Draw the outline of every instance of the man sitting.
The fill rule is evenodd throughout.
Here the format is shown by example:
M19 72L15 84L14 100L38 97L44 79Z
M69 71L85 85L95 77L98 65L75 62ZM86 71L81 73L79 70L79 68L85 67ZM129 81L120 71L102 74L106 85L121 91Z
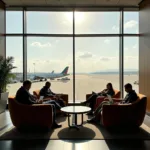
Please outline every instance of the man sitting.
M51 87L51 83L50 82L46 82L44 87L40 90L40 96L44 96L44 98L49 98L50 97L56 100L57 103L62 107L66 106L65 105L64 101L59 97L62 96L52 92L50 88Z
M53 128L59 128L63 125L58 125L56 122L55 117L56 119L56 107L60 109L61 107L59 105L58 106L54 100L46 100L48 101L39 100L34 96L29 93L29 91L31 87L32 84L31 81L27 80L23 82L23 86L19 88L16 94L16 98L15 96L16 101L17 101L22 104L28 105L37 104L51 104L53 108Z
M129 83L124 86L125 88L125 92L126 90L127 94L123 100L119 103L116 103L119 105L130 104L134 102L138 99L138 97L136 93L132 88L132 85ZM98 107L95 111L94 113L94 117L91 117L93 118L87 121L90 122L95 122L96 120L96 116L100 113L101 113L103 105L112 105L113 103L109 101L103 101Z

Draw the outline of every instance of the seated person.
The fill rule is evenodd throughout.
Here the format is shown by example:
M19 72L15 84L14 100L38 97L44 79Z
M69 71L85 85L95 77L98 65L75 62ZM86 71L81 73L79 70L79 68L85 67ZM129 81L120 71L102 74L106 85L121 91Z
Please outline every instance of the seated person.
M16 98L15 96L16 101L17 101L22 104L28 105L37 104L51 104L53 108L53 128L59 128L63 125L58 125L56 122L55 117L56 119L56 107L60 109L61 108L58 103L57 105L56 102L53 100L48 100L44 102L43 100L39 100L34 96L29 93L29 91L31 87L32 84L31 81L27 80L23 82L23 86L20 88L18 90L16 94Z
M65 105L64 101L59 97L61 96L57 94L52 92L50 88L51 84L50 82L46 82L44 87L40 90L40 96L44 96L44 98L48 98L51 97L57 100L55 101L62 107L66 106Z
M92 111L87 114L92 115L94 110L94 106L96 102L97 97L100 96L106 96L107 94L111 96L114 96L115 93L113 88L112 83L108 83L106 86L106 87L107 88L102 91L98 93L92 92L92 95L88 98L89 99L82 103L84 105L88 104L88 106L92 109L90 110Z
M119 105L130 104L134 102L138 99L138 97L136 93L132 88L132 85L129 83L124 86L125 88L125 92L126 90L127 94L123 100L119 103L117 104ZM93 118L87 121L90 122L95 122L96 120L96 116L100 113L101 113L103 105L112 105L113 103L109 101L103 101L98 107L95 111L94 113L94 117L91 117Z

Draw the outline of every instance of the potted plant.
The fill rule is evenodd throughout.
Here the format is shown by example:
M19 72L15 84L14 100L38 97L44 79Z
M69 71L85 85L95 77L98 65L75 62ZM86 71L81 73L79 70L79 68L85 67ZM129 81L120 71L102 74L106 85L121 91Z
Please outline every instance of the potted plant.
M8 57L5 59L4 57L0 56L0 113L4 112L6 108L8 97L8 93L6 87L7 89L7 85L10 81L10 80L13 76L12 72L11 74L12 69L17 68L13 66L14 58L12 57Z

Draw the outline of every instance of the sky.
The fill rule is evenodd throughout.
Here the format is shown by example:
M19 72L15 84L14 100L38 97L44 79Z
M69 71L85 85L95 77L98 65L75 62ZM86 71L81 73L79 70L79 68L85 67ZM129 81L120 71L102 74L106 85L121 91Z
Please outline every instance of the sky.
M28 72L34 72L34 68L36 72L50 72L53 70L56 72L60 72L67 66L69 66L69 73L73 72L73 37L27 37L27 42ZM84 73L104 71L119 71L119 37L75 37L75 62L76 72ZM33 12L27 11L27 33L44 34L72 34L73 30L72 28L72 24L73 12ZM119 34L119 26L120 12L75 12L75 34ZM138 37L124 37L124 67L126 71L131 69L138 70L138 58L139 44ZM15 60L14 65L18 67L13 72L22 72L22 46L23 48L22 37L6 37L6 52L7 56L13 56ZM22 33L22 12L12 12L10 11L6 13L6 33ZM139 32L139 25L138 12L124 12L124 33L134 33L134 34Z

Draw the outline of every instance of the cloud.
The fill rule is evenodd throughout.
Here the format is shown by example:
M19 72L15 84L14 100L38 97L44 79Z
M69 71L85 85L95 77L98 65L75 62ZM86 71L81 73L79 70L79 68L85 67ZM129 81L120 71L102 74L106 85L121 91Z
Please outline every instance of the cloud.
M133 20L131 20L127 22L124 24L125 29L133 28L138 24L137 21Z
M103 61L109 61L113 59L116 59L116 57L100 57L100 60Z
M117 31L119 30L119 26L118 28L115 24L112 28L112 30Z
M110 40L108 39L106 39L105 38L104 43L109 44L110 42Z
M43 44L39 42L34 42L30 45L33 46L43 48L47 47L51 47L51 43L48 42L48 43Z
M89 58L93 57L93 54L89 52L78 52L77 55L78 58Z

